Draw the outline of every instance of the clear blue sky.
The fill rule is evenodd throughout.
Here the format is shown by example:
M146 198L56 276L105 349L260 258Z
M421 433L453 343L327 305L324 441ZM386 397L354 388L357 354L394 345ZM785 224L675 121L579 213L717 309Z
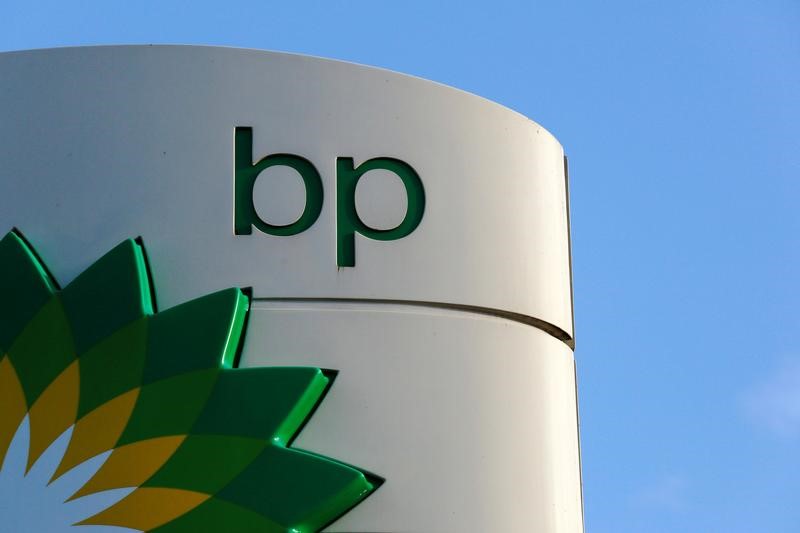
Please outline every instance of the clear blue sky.
M385 67L439 81L496 100L538 121L560 138L570 157L571 171L577 349L587 532L592 533L661 532L800 532L800 238L800 4L797 0L574 2L300 1L272 2L142 1L3 1L0 5L0 51L81 44L143 43L220 44L313 54Z

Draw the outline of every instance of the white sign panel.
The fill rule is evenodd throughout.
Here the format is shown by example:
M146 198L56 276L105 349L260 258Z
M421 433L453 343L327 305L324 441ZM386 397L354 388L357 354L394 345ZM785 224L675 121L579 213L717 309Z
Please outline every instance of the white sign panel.
M141 236L160 310L227 287L248 288L251 299L241 367L308 365L338 371L337 378L293 445L364 468L384 480L380 488L325 529L342 532L578 532L582 527L575 393L567 192L563 149L553 136L533 121L485 99L439 84L383 70L322 59L256 51L205 47L125 46L0 53L0 228L20 230L64 286L122 240Z

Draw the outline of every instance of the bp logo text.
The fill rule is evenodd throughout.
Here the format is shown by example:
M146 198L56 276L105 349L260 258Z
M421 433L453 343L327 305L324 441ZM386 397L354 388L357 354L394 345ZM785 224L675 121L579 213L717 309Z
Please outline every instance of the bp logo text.
M335 191L337 256L337 265L341 267L355 267L355 233L372 239L388 241L404 238L416 229L423 217L425 205L425 194L422 182L416 171L408 164L398 159L387 157L372 158L356 166L352 157L338 157L336 161ZM320 215L324 199L323 183L319 172L312 162L298 155L279 153L268 155L256 161L253 157L252 128L240 127L235 129L235 166L234 231L235 235L250 235L253 228L265 233L277 236L289 236L302 233L313 225ZM361 177L371 170L384 170L394 173L403 183L407 199L407 208L404 218L396 227L389 229L376 229L369 226L361 219L357 211L355 199L356 187ZM305 187L305 206L299 218L290 224L274 225L263 220L256 211L253 198L254 186L260 174L272 166L286 166L296 171L302 179Z

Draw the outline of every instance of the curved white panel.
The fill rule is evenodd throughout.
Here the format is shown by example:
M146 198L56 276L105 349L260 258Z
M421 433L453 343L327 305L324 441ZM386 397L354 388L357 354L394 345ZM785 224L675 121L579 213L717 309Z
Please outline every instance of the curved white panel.
M549 133L523 116L479 97L421 79L372 68L321 59L256 51L205 47L139 46L61 49L0 54L0 233L17 226L30 240L56 276L65 284L120 241L139 234L145 244L161 309L226 287L253 287L253 302L242 365L315 365L340 371L337 380L294 445L357 465L388 479L382 487L328 529L332 532L578 532L582 526L573 353L563 341L572 337L567 200L562 147ZM234 233L236 128L251 128L253 161L275 153L304 159L318 171L323 190L320 216L305 231L289 236ZM373 158L396 159L413 168L424 186L425 208L420 224L404 238L383 241L355 235L355 266L341 266L337 217L349 195L366 223L384 231L399 223L405 210L422 204L404 197L405 186L390 175L367 174L351 194L340 188L340 158L351 158L355 167ZM268 178L254 186L257 214L276 224L287 224L302 213L303 187L286 168L273 174L279 184L271 190ZM385 303L398 300L432 305Z
M70 280L92 259L136 231L147 242L160 301L165 308L215 288L252 285L256 296L334 297L415 300L471 305L514 312L548 322L572 334L565 183L562 147L548 132L524 117L492 102L442 85L378 69L307 57L226 48L138 46L61 49L0 54L0 198L0 228L18 227L36 243L61 280ZM233 234L233 134L235 126L252 126L254 159L275 153L297 154L313 162L323 179L324 201L319 219L307 231L290 237ZM356 267L336 268L336 157L352 157L356 165L373 157L395 157L414 167L424 184L427 205L420 225L407 238L382 242L356 235Z
M306 365L339 370L339 374L324 401L293 446L334 456L387 478L385 484L331 528L332 532L482 533L487 531L576 533L582 530L579 462L573 353L561 342L535 328L507 320L456 311L394 305L297 302L256 302L251 313L242 366Z

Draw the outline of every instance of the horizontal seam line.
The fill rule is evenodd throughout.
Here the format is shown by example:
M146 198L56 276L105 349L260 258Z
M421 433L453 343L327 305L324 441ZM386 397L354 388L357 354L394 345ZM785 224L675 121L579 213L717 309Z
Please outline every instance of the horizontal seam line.
M566 331L549 322L523 314L491 308L471 305L433 302L413 300L354 298L337 298L287 297L252 297L253 302L308 302L331 303L357 303L390 304L459 311L502 318L537 328L565 344L570 348L574 350L575 345L574 340Z

